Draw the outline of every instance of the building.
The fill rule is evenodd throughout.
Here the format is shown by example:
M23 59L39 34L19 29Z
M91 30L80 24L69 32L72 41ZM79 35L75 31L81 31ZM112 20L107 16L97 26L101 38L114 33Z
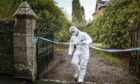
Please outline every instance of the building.
M103 14L103 12L105 9L107 7L114 3L116 1L118 0L115 0L106 1L102 0L97 0L96 2L96 6L95 13L93 13L93 21L96 20L97 17Z

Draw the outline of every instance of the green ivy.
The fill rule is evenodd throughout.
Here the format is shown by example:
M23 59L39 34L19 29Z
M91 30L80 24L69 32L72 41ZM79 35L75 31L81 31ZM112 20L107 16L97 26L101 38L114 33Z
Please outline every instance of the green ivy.
M65 17L61 10L56 6L53 0L27 0L27 1L33 10L37 15L40 18L37 18L37 23L36 27L39 28L48 28L49 30L54 32L56 36L55 37L56 40L67 40L69 36L70 35L62 34L65 32L63 31L68 29L71 24ZM20 4L23 0L1 0L0 3L0 9L1 13L0 14L0 18L11 18L11 17L18 8ZM69 31L65 31L67 32Z
M101 42L102 43L110 48L126 48L130 47L130 29L134 28L134 26L138 23L140 23L140 6L138 5L140 2L139 0L117 0L117 2L116 2L110 6L105 9L103 15L98 17L97 17L96 21L92 22L91 24L87 26L86 31L92 36L93 40L97 42Z

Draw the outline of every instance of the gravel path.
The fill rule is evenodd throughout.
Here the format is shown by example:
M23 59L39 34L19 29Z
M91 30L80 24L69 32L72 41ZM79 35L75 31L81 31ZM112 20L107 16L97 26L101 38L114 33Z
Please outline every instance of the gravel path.
M89 82L93 82L93 84L140 84L140 79L136 78L136 77L129 74L128 69L125 69L117 65L112 64L94 55L94 53L91 53L90 59L89 60L86 74L85 79L85 81ZM55 60L59 60L60 61L57 65L56 67L55 67L49 72L45 75L44 74L44 78L49 79L59 80L64 81L73 81L73 73L74 75L70 62L70 58L68 58L67 53L68 50L64 48L63 51L55 56Z

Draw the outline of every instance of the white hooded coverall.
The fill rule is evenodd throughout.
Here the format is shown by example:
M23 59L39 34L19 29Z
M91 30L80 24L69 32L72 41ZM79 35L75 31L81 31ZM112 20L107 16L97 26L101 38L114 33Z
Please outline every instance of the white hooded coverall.
M92 43L92 39L91 38L87 33L83 32L82 32L78 30L78 31L77 35L72 35L71 40L70 38L70 42L72 42L69 47L69 53L67 54L71 55L72 55L72 54L74 50L74 45L76 45L76 49L74 55L73 55L71 63L73 68L74 69L76 78L84 79L85 73L86 73L86 69L89 57L89 45L88 44ZM86 45L82 45L79 43L83 41ZM73 42L75 43L77 44L73 44Z

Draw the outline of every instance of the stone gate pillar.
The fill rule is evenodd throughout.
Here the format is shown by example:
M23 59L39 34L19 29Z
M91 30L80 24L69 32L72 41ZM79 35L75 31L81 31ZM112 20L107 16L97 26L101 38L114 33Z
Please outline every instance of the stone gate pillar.
M16 22L15 24L14 31L14 53L15 69L15 77L17 78L21 78L30 79L34 81L35 80L36 70L36 59L35 50L36 50L33 45L34 32L35 24L35 19L36 15L32 10L28 3L24 1L25 2L22 2L17 10L14 14Z

